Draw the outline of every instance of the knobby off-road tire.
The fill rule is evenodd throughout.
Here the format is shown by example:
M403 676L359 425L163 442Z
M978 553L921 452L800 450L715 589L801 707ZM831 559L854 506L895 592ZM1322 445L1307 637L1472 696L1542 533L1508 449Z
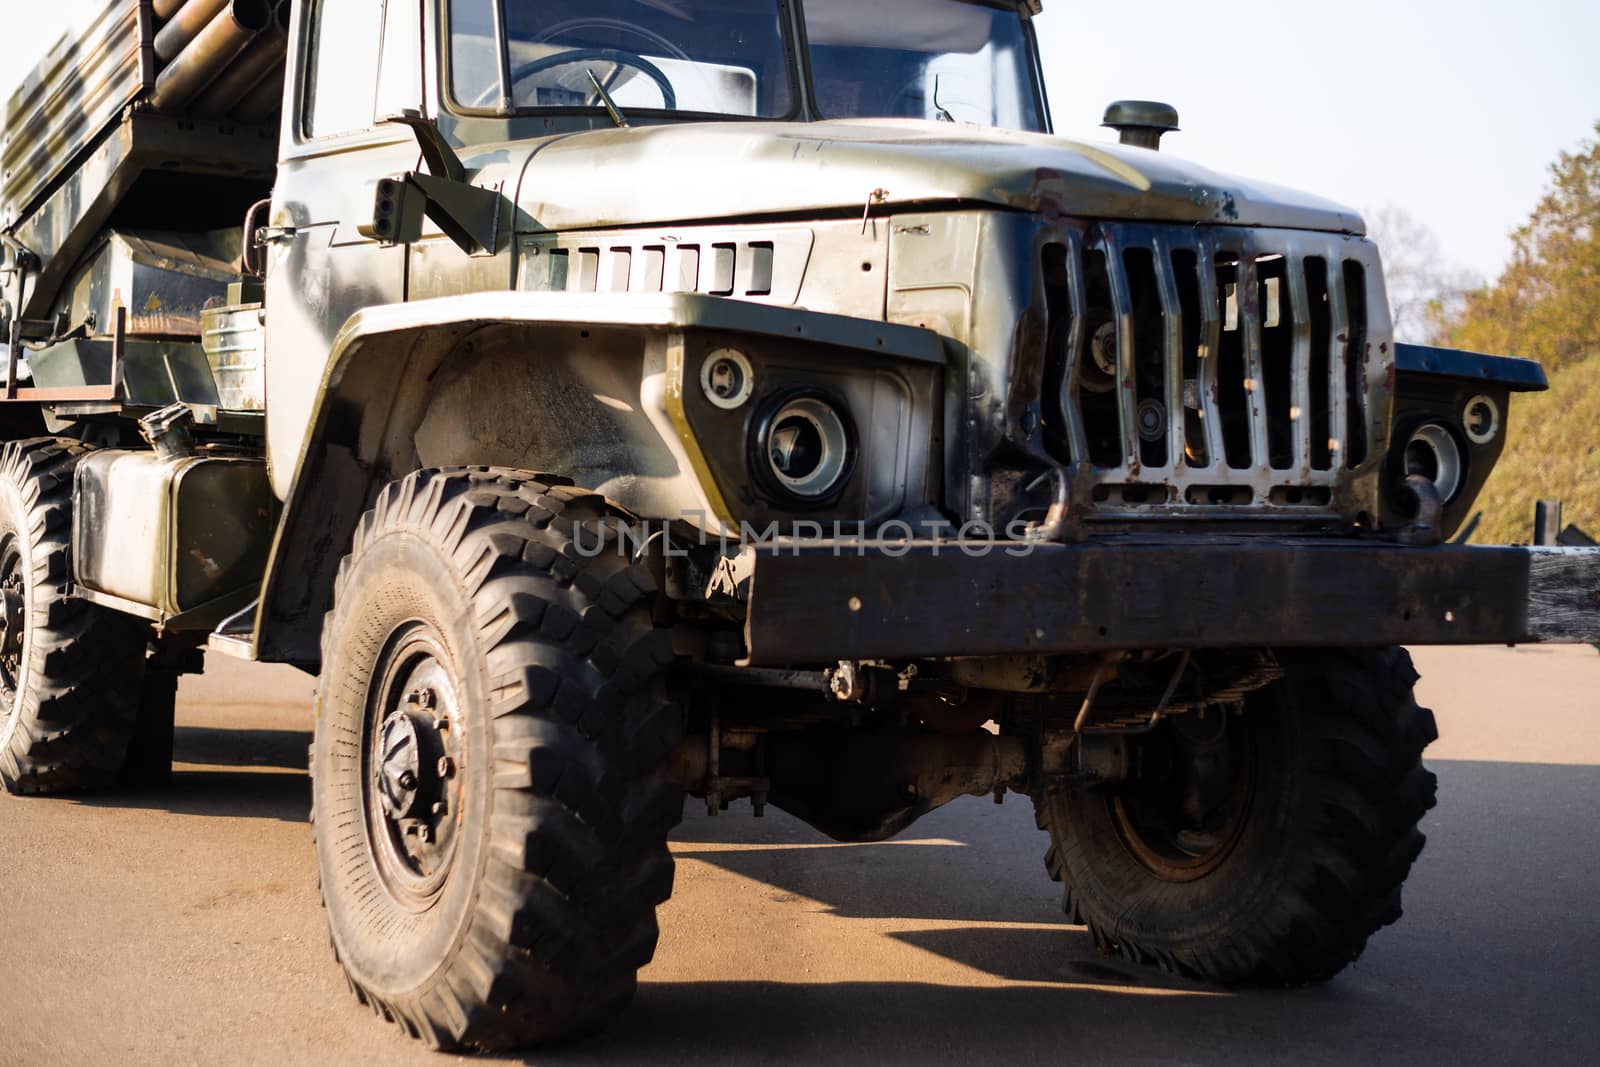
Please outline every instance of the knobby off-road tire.
M619 515L593 494L516 472L477 468L420 472L388 487L362 521L338 576L334 606L326 621L312 768L314 832L322 893L335 950L357 998L431 1046L494 1049L555 1040L595 1029L628 1002L657 942L655 907L670 896L674 868L665 837L682 815L683 791L668 775L668 759L682 732L681 711L666 695L671 637L652 622L655 580L623 552Z
M1153 734L1144 755L1164 780L1153 786L1123 785L1124 793L1046 789L1037 800L1038 823L1052 838L1046 861L1052 877L1064 883L1063 907L1071 921L1087 925L1100 949L1180 975L1227 984L1296 985L1327 980L1359 957L1371 935L1401 916L1401 886L1425 842L1417 823L1435 803L1435 777L1419 762L1423 749L1437 737L1433 714L1414 702L1416 673L1405 650L1283 653L1284 678L1250 697L1241 716L1213 710L1182 727L1192 736L1226 722L1225 747L1165 746L1170 766L1160 769L1162 740ZM1171 835L1160 831L1162 795L1183 797L1190 768L1175 766L1174 752L1209 751L1213 775L1219 768L1238 785L1229 803L1197 817L1194 803L1174 820L1189 827Z
M70 554L73 471L88 448L75 440L47 438L5 443L0 449L0 593L3 597L7 636L0 651L0 785L17 794L57 793L116 785L137 726L149 627L144 622L70 595L74 575Z

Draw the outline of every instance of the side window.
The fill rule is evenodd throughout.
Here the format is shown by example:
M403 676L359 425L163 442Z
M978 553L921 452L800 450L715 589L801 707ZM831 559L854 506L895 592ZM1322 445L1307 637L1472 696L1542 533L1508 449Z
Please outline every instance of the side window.
M316 138L373 128L384 0L316 0L312 12L311 46L302 106L306 136Z
M495 27L495 0L451 0L449 8L451 99L466 107L498 109L501 105L499 47Z
M377 99L377 115L395 114L407 108L419 108L423 104L421 23L422 11L420 0L386 0L381 63Z

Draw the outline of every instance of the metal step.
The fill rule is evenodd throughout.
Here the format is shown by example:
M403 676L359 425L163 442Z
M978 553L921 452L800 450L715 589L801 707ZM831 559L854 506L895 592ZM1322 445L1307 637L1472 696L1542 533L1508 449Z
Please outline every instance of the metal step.
M249 605L225 619L208 637L207 647L211 650L236 659L253 662L257 660L254 638L254 622L260 601L252 601Z

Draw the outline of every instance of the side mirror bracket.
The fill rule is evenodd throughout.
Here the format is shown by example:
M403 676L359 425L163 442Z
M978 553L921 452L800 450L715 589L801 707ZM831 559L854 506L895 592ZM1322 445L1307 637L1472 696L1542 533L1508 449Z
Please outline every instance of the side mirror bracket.
M413 108L379 119L379 125L405 125L415 134L429 173L409 172L377 182L372 220L359 228L362 235L386 245L413 243L421 238L424 218L428 218L465 253L472 256L491 255L496 251L503 198L499 192L468 183L463 162L432 120Z
M465 182L465 168L459 156L443 135L435 121L414 108L407 108L398 112L379 117L377 125L400 125L408 127L417 139L425 163L430 173L441 178L457 182Z

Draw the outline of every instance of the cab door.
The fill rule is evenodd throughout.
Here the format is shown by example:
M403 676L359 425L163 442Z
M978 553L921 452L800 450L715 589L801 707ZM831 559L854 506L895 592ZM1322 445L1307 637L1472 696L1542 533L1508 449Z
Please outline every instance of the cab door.
M402 126L379 126L375 120L381 96L386 103L420 85L421 0L311 0L296 5L291 65L278 172L269 225L263 236L270 249L267 259L266 394L268 454L274 488L281 499L286 497L335 338L351 316L366 308L405 300L407 248L382 245L359 232L372 218L376 183L383 178L418 168L420 152L412 133Z

